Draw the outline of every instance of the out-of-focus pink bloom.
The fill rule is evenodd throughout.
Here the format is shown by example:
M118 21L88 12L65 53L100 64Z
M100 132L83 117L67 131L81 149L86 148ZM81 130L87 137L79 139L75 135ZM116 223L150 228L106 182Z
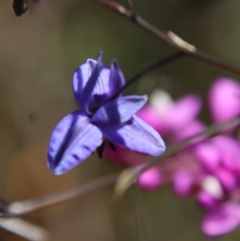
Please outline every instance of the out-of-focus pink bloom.
M195 182L195 178L193 173L189 172L188 170L182 169L183 170L179 169L181 170L176 171L174 175L173 176L173 187L176 193L177 194L181 197L185 197L192 193L191 192Z
M224 203L223 205L216 209L215 209L207 214L204 218L202 222L202 229L204 233L210 236L216 236L225 234L232 231L240 225L240 207L238 203L232 202L227 202L229 203Z
M139 111L137 115L151 125L163 135L168 131L175 132L180 132L182 128L187 127L189 123L190 123L195 119L199 112L201 107L201 101L198 95L190 94L183 97L179 99L174 102L169 95L165 92L161 90L156 90L153 94L150 99L150 105L146 107ZM158 124L154 122L158 119Z
M110 146L109 144L106 144L104 151L104 154L107 159L116 164L126 166L132 166L139 165L145 162L149 159L149 156L146 154L134 151L132 151L129 149L125 148L121 146L115 145L115 149L113 150Z
M141 187L145 190L151 191L149 190L154 190L160 186L161 185L162 185L164 180L163 175L160 169L156 167L154 167L147 170L140 175L138 182Z
M240 83L232 79L226 77L222 77L218 79L211 85L209 92L208 98L209 102L209 106L211 111L212 117L215 122L219 122L227 120L239 114L240 114Z

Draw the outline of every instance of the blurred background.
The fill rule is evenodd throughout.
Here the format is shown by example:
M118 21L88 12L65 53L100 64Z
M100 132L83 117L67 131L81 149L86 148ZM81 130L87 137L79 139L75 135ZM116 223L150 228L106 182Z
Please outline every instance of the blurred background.
M0 0L0 196L8 201L14 201L37 197L69 188L121 169L113 164L94 155L76 168L61 176L54 176L46 167L46 150L50 133L58 121L68 113L78 108L74 101L71 88L71 78L74 70L88 58L96 58L99 49L104 51L104 63L108 66L112 57L117 59L127 79L145 67L171 54L175 51L165 44L158 41L126 20L88 0L42 0L37 4L31 4L28 12L19 18L14 15L11 0ZM158 28L164 31L171 30L200 49L236 65L240 63L240 13L240 0L134 0L135 11ZM51 240L56 241L76 240L93 241L107 241L138 240L135 214L134 191L130 189L123 198L117 201L113 199L113 187L101 191L82 196L71 201L24 216L24 219L43 227L51 233ZM165 186L153 192L141 192L140 201L143 211L143 222L148 240L181 240L188 241L213 240L204 236L200 229L201 211L191 199L180 200L173 193L170 186ZM197 60L184 58L155 71L146 76L129 88L125 93L149 94L156 88L166 89L175 99L189 92L195 92L202 96L204 103L201 118L208 123L210 123L206 101L206 93L211 82L218 76L238 77L230 73ZM25 240L0 229L0 240ZM214 240L231 241L240 239L240 232L236 231L228 235Z

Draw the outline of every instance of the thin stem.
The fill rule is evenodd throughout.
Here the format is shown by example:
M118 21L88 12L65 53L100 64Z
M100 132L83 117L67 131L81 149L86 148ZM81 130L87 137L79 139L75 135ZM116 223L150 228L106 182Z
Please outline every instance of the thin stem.
M8 231L24 238L30 241L47 241L51 240L49 234L45 229L38 226L30 223L26 221L19 218L1 218L0 221L0 227L3 228Z
M1 217L0 220L0 227L8 231L24 238L31 241L46 241L50 240L50 234L43 228L28 222L19 218L5 218ZM6 207L9 203L7 201L0 197L0 201L1 209Z
M198 50L192 45L183 40L173 33L169 32L165 33L154 26L141 17L130 10L115 2L106 0L91 0L94 2L120 15L140 28L144 30L152 35L159 40L182 52L186 53L188 55L207 63L224 69L237 74L240 75L240 68L239 68L217 58L213 56L202 51Z
M17 216L24 215L28 213L36 211L40 209L64 202L93 191L99 190L107 187L115 183L119 175L119 173L115 173L104 177L99 178L88 183L82 185L78 187L76 187L60 192L34 199L16 202L11 203L3 208L3 215L4 217L13 216Z
M148 73L152 71L157 68L162 67L165 65L169 64L169 63L174 61L184 56L186 54L182 52L178 52L174 54L158 61L152 65L144 69L129 79L124 86L117 91L108 101L108 102L114 99L120 94L127 88L134 83L139 79Z
M148 169L158 163L172 156L191 145L194 141L199 143L199 138L201 138L201 142L220 133L226 129L234 125L240 124L240 116L238 116L231 119L221 123L212 125L203 131L200 132L190 137L171 145L161 156L153 158L148 162L143 165L139 168L131 168L125 169L119 177L119 178L117 182L115 190L116 196L122 196L125 192L132 184L132 183L136 181L141 174Z

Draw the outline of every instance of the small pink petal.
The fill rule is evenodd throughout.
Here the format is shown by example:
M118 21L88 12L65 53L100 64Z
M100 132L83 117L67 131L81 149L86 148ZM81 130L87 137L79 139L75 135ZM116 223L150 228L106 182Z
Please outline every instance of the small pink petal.
M193 121L199 112L201 108L201 102L200 98L196 95L190 94L176 101L169 110L166 117L167 120L169 125L172 129L177 130L182 127L187 125L188 123Z
M199 121L195 120L192 120L194 121L188 123L184 126L183 126L177 131L173 133L172 138L173 141L179 141L183 139L187 138L200 132L204 130L205 128L204 124ZM200 138L196 138L192 143L196 143L202 140L204 138L202 137L198 137Z
M224 188L229 191L233 190L236 186L236 180L233 174L234 173L232 173L226 169L222 168L221 168L217 171L216 176L219 180Z
M139 117L154 128L154 129L158 131L162 134L166 132L166 127L163 121L163 118L161 118L157 111L152 107L151 106L147 106L145 107L139 111L136 115Z
M147 170L143 173L140 175L139 180L139 185L145 190L151 191L156 189L157 188L161 185L162 185L163 181L163 176L159 168L154 167Z
M200 190L197 195L196 197L197 201L200 205L201 206L206 209L210 210L216 208L218 206L219 202L217 199L204 190Z
M223 204L220 208L214 210L206 215L202 222L202 231L207 235L212 236L216 236L225 234L230 232L237 228L240 224L240 208L238 204L233 202Z
M115 150L112 150L108 143L107 143L104 149L104 155L107 159L116 164L128 166L133 166L141 164L147 161L149 157L147 154L142 153L134 151L131 150L115 144Z
M180 197L185 197L191 193L191 190L195 180L194 179L194 175L190 172L187 170L180 170L176 172L173 177L173 187L177 195L182 196Z
M213 120L217 122L220 122L231 118L239 114L240 112L240 84L236 81L232 79L225 77L221 77L223 78L218 78L212 85L210 88L208 97L209 101L210 109L212 113Z
M126 165L125 161L125 157L124 152L125 154L125 148L124 148L120 146L115 145L115 150L112 150L108 143L107 143L104 148L104 155L107 159L116 164L122 165Z
M240 153L239 148L239 143L234 139L230 137L222 135L217 135L219 136L214 137L211 139L211 143L222 153L229 153L238 154Z
M221 160L221 155L217 149L212 145L208 143L205 142L198 145L193 149L194 154L200 161L204 168L206 168L206 170L212 172L210 173L215 172L216 168L217 168L220 166Z

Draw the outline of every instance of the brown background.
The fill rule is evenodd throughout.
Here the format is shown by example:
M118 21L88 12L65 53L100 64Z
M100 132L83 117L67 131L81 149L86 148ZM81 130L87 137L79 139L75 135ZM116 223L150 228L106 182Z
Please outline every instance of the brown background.
M71 77L76 67L90 57L95 58L99 49L105 52L104 62L108 65L112 58L117 58L127 78L152 63L174 52L171 48L155 39L125 20L88 0L43 0L37 5L32 6L26 14L19 18L14 15L11 0L0 0L0 195L8 201L22 200L48 194L81 184L95 177L120 169L105 160L99 160L95 154L81 165L63 176L56 177L46 168L46 149L50 133L55 125L63 116L77 108L74 102L71 89ZM186 40L201 49L236 65L240 64L240 0L135 0L136 11L150 22L165 31L172 30ZM72 201L25 216L27 220L45 227L52 235L52 241L80 240L85 241L113 241L138 240L135 221L135 205L133 199L134 192L130 190L121 201L115 202L112 197L113 189L107 189L103 191L79 197ZM201 212L192 200L179 200L168 186L151 193L142 193L140 201L143 207L143 221L146 231L147 240L188 241L213 240L204 236L200 230ZM166 89L176 98L190 92L197 92L205 99L209 84L217 77L224 75L236 78L238 77L219 69L193 59L183 59L159 70L155 71L127 90L128 93L149 94L157 87ZM239 230L216 240L228 241L238 240L240 236ZM1 230L0 240L23 240L18 237ZM201 116L206 122L210 121L205 104Z

